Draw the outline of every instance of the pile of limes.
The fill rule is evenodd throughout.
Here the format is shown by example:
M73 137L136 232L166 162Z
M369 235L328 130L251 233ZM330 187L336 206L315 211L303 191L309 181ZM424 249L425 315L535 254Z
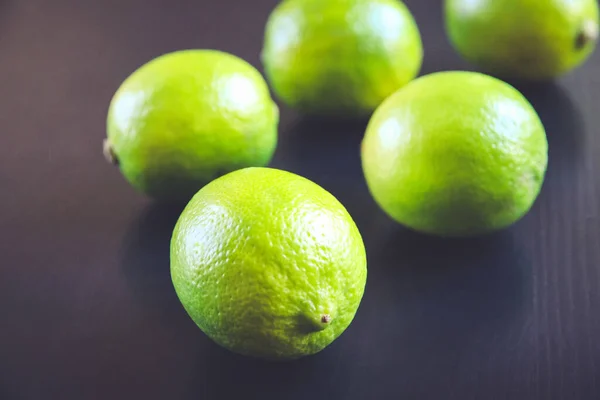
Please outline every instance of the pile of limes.
M270 359L290 359L316 353L332 342L350 325L362 299L367 275L365 250L360 233L348 212L331 194L314 183L291 172L267 168L276 149L279 111L261 74L250 64L232 55L214 50L186 50L160 56L135 71L119 88L110 105L104 154L136 189L158 200L189 202L178 221L171 241L171 275L177 294L190 317L212 340L238 353ZM519 91L501 80L482 73L455 71L441 72L414 79L422 68L423 48L418 27L406 5L397 0L283 0L272 13L267 23L262 59L272 89L283 103L304 113L337 116L372 115L361 146L363 172L374 200L391 218L416 231L441 236L468 236L488 233L512 225L530 209L542 186L547 165L548 146L544 128L534 108ZM594 0L445 0L447 34L459 53L486 72L501 78L544 80L556 77L582 64L594 49L598 33L598 3Z

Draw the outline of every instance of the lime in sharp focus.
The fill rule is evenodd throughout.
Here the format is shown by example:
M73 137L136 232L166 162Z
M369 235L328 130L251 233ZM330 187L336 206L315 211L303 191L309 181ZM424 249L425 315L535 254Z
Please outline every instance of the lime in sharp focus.
M410 12L402 2L397 0L284 0L272 13L267 24L262 58L267 75L277 95L290 106L312 114L370 114L384 99L416 76L421 66L423 53L420 35L416 24Z
M468 60L490 72L505 77L537 80L554 78L571 70L584 62L595 48L598 35L598 0L446 0L446 26L451 41L456 49Z
M293 359L319 352L334 340L351 324L362 297L367 275L365 250L359 231L345 208L329 193L311 181L289 172L266 168L248 168L233 172L211 182L196 194L183 212L174 230L171 245L171 275L177 294L187 312L203 332L219 344L237 353L266 359Z
M362 163L368 186L377 203L395 220L418 231L445 236L467 236L485 233L506 227L521 218L530 208L541 188L547 165L547 141L543 125L530 103L513 87L499 80L479 73L459 72L441 72L421 77L397 92L385 101L371 118L362 146Z
M272 100L266 83L258 71L248 63L232 55L212 50L188 50L163 55L141 67L125 80L112 99L108 115L108 138L105 145L105 153L109 159L118 165L126 179L138 190L152 197L162 200L188 201L203 185L224 173L248 166L264 166L271 160L277 141L278 109Z

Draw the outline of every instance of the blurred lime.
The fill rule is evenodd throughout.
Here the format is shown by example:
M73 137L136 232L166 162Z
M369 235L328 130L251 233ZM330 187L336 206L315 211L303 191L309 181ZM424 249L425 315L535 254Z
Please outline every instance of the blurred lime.
M388 98L374 114L369 124L362 146L363 168L370 191L380 206L395 220L418 231L445 236L467 236L485 233L506 227L521 218L530 208L541 188L547 165L547 139L541 122L531 105L516 89L501 81L483 74L464 72L444 72L421 77Z
M284 0L272 13L267 24L262 57L268 77L277 95L288 105L309 113L322 114L367 114L373 111L384 99L416 76L421 66L422 58L422 44L417 26L407 7L398 0Z
M247 168L226 175L208 184L196 194L183 212L174 230L171 245L171 275L177 293L185 309L203 332L219 344L237 353L268 359L292 359L318 352L335 340L350 324L359 306L364 290L367 275L365 250L359 231L344 207L329 193L311 181L289 172L266 168Z
M212 50L187 50L164 55L144 65L125 80L112 99L108 115L108 138L105 144L105 155L119 166L126 179L138 190L152 197L164 200L188 200L204 185L224 173L248 166L264 166L269 162L275 149L277 141L278 109L272 100L266 83L258 71L248 63L232 55Z
M503 76L525 79L549 79L568 72L582 63L587 59L595 47L598 34L598 0L446 0L446 25L451 41L455 47L466 59L490 72Z

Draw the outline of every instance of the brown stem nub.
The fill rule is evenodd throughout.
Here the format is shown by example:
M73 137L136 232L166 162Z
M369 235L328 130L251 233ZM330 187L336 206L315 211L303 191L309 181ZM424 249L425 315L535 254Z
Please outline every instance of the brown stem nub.
M321 317L321 322L325 324L329 324L327 323L331 322L332 318L331 316L327 314L323 314Z
M119 161L115 153L114 152L112 145L109 140L110 139L105 139L103 143L103 154L106 160L111 164L117 166L119 165Z
M577 49L582 49L588 45L589 43L594 42L598 39L599 33L599 29L598 24L594 21L590 20L586 20L583 24L576 38L575 45Z

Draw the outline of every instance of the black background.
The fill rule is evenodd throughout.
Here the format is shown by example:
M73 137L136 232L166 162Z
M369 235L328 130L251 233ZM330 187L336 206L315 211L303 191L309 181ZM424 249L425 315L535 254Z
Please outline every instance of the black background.
M333 192L354 216L366 242L370 271L365 297L352 326L321 354L290 363L269 363L233 355L210 342L183 312L170 283L168 256L170 233L180 210L155 204L134 192L100 154L108 102L119 85L139 65L163 53L186 48L215 48L235 53L258 67L264 24L277 0L52 0L0 0L0 374L0 399L425 399L568 399L600 399L600 174L598 168L600 149L600 51L582 68L555 83L539 86L519 86L538 110L546 126L550 145L549 169L543 191L531 212L511 229L481 239L442 240L414 234L389 221L368 195L360 167L359 146L366 122L314 121L283 107L278 150L272 165L304 175ZM444 36L440 1L407 1L421 28L426 54L422 73L451 69L470 69L453 51Z

